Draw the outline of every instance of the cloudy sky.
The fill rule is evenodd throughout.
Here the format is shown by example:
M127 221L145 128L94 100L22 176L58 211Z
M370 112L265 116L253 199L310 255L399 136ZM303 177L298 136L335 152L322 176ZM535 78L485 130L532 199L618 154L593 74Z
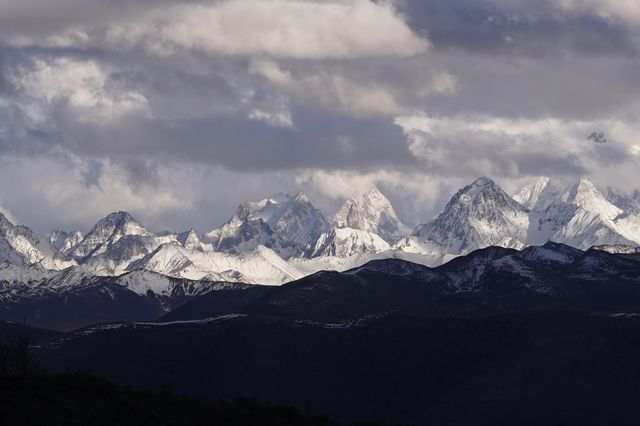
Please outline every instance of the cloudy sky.
M0 0L0 210L43 233L58 225L85 230L111 210L129 210L151 229L209 229L230 218L239 202L264 198L278 192L306 191L317 206L331 215L343 199L377 185L392 199L402 219L412 226L433 216L457 188L483 174L493 177L510 192L540 174L563 180L587 175L602 186L611 185L627 191L640 188L640 3L636 0L190 0ZM599 145L586 139L594 131L603 132L609 142Z

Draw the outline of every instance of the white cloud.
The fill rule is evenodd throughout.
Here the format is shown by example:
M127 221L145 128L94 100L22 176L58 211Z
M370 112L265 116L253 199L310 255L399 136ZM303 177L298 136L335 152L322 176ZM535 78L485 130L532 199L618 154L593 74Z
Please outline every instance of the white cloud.
M107 162L99 179L100 185L86 185L82 174L87 165L78 158L69 157L63 162L52 159L4 159L1 164L0 173L0 190L5 204L10 206L16 218L41 232L50 230L41 226L43 221L49 226L78 227L85 231L100 218L115 210L125 210L144 213L144 219L154 218L169 211L188 210L192 204L191 194L187 194L174 188L145 185L135 188L128 182L126 173L120 168ZM168 182L174 177L171 171L167 171L165 176ZM20 181L19 188L10 182Z
M179 46L199 49L207 52L234 55L264 55L278 57L313 59L332 58L350 58L366 56L410 56L424 51L428 44L413 33L389 3L364 0L332 1L269 0L221 1L212 6L196 6L180 9L170 23L162 29L162 34L169 42Z
M251 111L248 115L248 119L264 122L272 126L279 127L292 127L293 125L292 119L290 113L283 111L274 112L266 111L256 108Z
M428 97L434 95L452 95L457 93L460 88L460 82L456 76L447 72L441 72L434 75L429 85L425 86L418 92L418 96L423 97Z
M336 67L296 67L290 70L271 60L255 59L250 62L249 72L263 77L275 88L288 96L308 104L319 105L335 110L339 110L358 116L389 116L393 117L411 112L416 101L421 101L432 96L451 96L458 92L460 84L456 76L447 72L433 72L426 70L417 77L412 76L412 81L385 78L384 72L365 75Z
M613 170L638 167L640 163L637 153L637 136L640 132L638 124L618 120L570 121L555 119L514 119L495 117L430 117L426 115L413 115L397 118L396 122L404 131L407 136L410 151L435 173L472 176L484 175L509 177L542 174L605 176ZM605 132L609 141L605 144L596 144L586 139L594 131Z
M358 115L387 115L391 116L401 114L404 110L397 100L393 91L381 84L374 82L357 81L337 73L323 72L310 73L300 76L294 76L290 71L281 69L276 62L264 60L256 60L251 62L249 71L265 78L275 87L289 96L302 100L322 105L326 107L335 108Z
M640 2L621 0L551 0L558 8L530 0L491 0L493 22L474 22L463 10L473 2L437 2L444 16L464 17L445 22L432 19L430 3L416 1L411 23L432 33L442 47L431 53L426 35L412 31L396 0L212 0L208 1L0 0L0 43L6 48L2 71L19 90L6 92L0 100L0 161L12 155L81 156L87 167L29 161L28 169L2 164L0 171L0 202L26 223L72 222L88 226L106 212L121 208L138 212L155 227L212 226L230 216L239 202L262 198L274 192L304 189L328 212L342 199L378 185L400 200L399 212L408 222L424 219L462 185L482 174L494 176L504 185L542 173L557 177L580 173L621 186L635 186L640 155L637 97L633 78L637 73L638 58L628 56L627 39L638 32ZM611 143L599 146L584 140L591 131L604 131ZM408 154L402 133L388 125L398 116L411 150ZM230 169L207 176L201 168L217 169L218 163ZM583 16L607 18L609 25L597 25ZM106 155L115 163L92 169L91 162L101 163ZM149 116L151 120L123 120L131 114ZM583 52L606 52L606 61ZM501 16L510 21L503 35ZM511 40L507 49L501 44L502 37Z
M294 193L298 190L290 173L237 173L218 167L173 163L157 164L157 179L151 182L131 182L131 171L107 159L100 159L102 166L96 180L97 184L87 185L86 173L90 160L67 155L53 158L30 158L0 157L0 205L9 209L17 223L23 223L44 234L57 226L69 229L88 230L99 219L114 211L121 210L129 211L147 227L155 231L167 230L182 231L191 227L202 232L221 225L233 215L239 204L248 200L258 200L282 191Z
M349 59L365 57L409 57L428 50L429 42L412 31L389 1L374 2L369 0L226 0L207 4L188 4L164 5L159 8L150 7L148 11L125 22L91 27L71 27L47 37L35 38L28 34L14 34L9 40L12 44L21 46L36 44L60 47L84 47L106 42L118 48L143 45L155 54L166 55L182 49L199 51L214 55L234 55L305 59Z
M21 68L11 76L11 80L14 85L31 97L44 100L51 104L66 102L75 113L79 121L90 121L101 122L115 120L122 116L130 114L149 114L148 102L145 96L139 92L127 90L119 90L109 84L109 76L95 61L82 61L66 58L58 58L51 60L35 60L33 66L29 68Z

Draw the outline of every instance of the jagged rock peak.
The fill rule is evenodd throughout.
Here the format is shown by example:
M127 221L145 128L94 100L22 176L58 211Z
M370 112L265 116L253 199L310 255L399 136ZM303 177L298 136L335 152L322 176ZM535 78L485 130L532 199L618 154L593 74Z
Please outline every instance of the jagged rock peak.
M529 225L528 210L503 191L491 178L481 177L457 192L448 203L444 211L433 220L416 228L413 235L425 241L431 241L443 247L447 253L467 253L474 250L494 245L505 245L519 247L526 236L526 231Z
M490 178L484 176L475 180L475 181L459 190L452 200L457 200L463 195L465 195L473 197L477 195L489 195L497 193L504 193L500 187L495 181Z
M193 229L189 229L191 230L183 232L177 235L177 239L180 244L184 247L191 250L198 250L202 251L202 245L200 239Z
M578 206L589 212L597 213L603 218L612 220L619 216L622 212L622 210L608 201L589 179L582 178L571 185L565 192L562 197L562 202Z
M119 225L123 225L130 222L136 222L135 218L128 212L124 211L118 211L109 214L102 219L98 221L98 224L112 224L117 226Z
M86 256L100 254L104 253L108 246L115 243L125 236L131 235L146 236L154 235L137 222L130 213L123 211L118 211L108 215L97 222L96 224L80 243L75 246L70 254L76 260L85 258Z
M478 178L471 184L472 188L474 186L482 186L495 185L495 181L494 180L490 178L485 176L482 176Z
M294 198L294 200L295 202L305 204L310 203L310 200L306 193L302 192L298 192L298 193Z
M587 178L581 178L573 182L567 189L563 195L563 201L570 203L573 203L584 197L589 196L596 197L601 195L599 191L595 185Z
M335 215L332 221L335 226L339 228L350 228L357 229L378 234L388 242L395 242L407 232L407 228L401 223L393 207L390 202L382 193L379 189L375 187L364 194L349 199L344 203Z
M132 235L152 235L140 224L136 220L131 214L125 211L116 211L118 212L111 213L97 222L89 233L86 235L85 240L97 234L101 235L103 239L111 235L115 236Z
M183 232L179 234L177 238L179 242L183 243L185 240L190 239L199 239L197 235L193 229L189 229L188 231Z
M64 254L81 242L84 237L80 231L67 231L57 228L50 234L50 242L53 248L59 252Z
M287 258L300 255L308 250L321 234L329 229L329 223L320 211L315 208L305 193L301 192L293 197L287 194L281 193L261 201L244 203L240 205L235 215L225 224L221 228L212 230L204 235L203 239L204 243L211 243L216 250L233 253L242 252L253 249L260 245L271 248L283 257Z
M503 191L501 187L496 182L490 178L484 176L477 179L472 183L459 190L453 197L448 206L462 202L465 203L470 198L475 198L479 197L485 199L496 199L515 208L524 210L524 208L516 201Z
M537 178L534 183L524 186L518 193L513 196L514 199L529 210L533 210L541 208L546 208L552 201L552 197L546 196L550 190L551 178L544 176L542 176Z
M15 226L1 211L0 213L0 229L4 229L11 228Z

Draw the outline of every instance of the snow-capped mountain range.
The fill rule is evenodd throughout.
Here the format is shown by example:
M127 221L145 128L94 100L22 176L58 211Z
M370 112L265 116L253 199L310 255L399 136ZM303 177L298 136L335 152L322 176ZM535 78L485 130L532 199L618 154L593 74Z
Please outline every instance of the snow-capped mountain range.
M88 232L55 230L49 237L40 236L25 226L14 225L0 214L0 263L14 266L0 271L0 281L7 280L1 276L11 270L11 281L23 270L24 280L38 281L31 276L44 273L47 280L53 280L52 275L74 276L68 271L75 271L83 276L119 276L137 271L147 271L170 277L190 280L236 282L278 285L323 270L345 271L374 259L398 258L430 266L435 266L478 249L493 246L520 249L553 241L584 249L596 246L636 247L640 245L640 196L627 196L610 189L604 195L587 179L582 179L564 188L546 177L541 177L514 195L508 195L493 179L482 177L457 192L438 216L410 230L401 222L388 199L377 188L347 201L330 220L302 192L293 197L282 193L261 201L242 204L227 223L200 236L192 230L180 233L149 231L127 212L115 212L102 219Z

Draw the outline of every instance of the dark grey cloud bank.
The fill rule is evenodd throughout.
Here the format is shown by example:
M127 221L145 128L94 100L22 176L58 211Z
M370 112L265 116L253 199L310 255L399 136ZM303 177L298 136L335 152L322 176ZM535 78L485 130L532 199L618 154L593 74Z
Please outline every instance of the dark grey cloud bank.
M399 9L407 16L409 24L416 30L428 36L437 48L444 49L459 49L470 53L496 55L510 55L532 57L561 56L569 51L591 57L637 56L638 52L633 26L623 22L616 22L599 15L596 10L570 15L557 7L562 3L548 0L526 1L431 0L426 1L404 0L398 2Z
M0 208L44 231L57 224L85 228L99 216L115 209L131 209L153 228L180 228L192 224L202 231L228 218L237 203L283 191L307 190L330 215L344 197L376 184L392 194L402 218L412 225L433 215L451 190L480 174L493 175L511 191L531 177L543 174L562 179L587 175L602 184L634 189L628 176L637 169L639 156L640 66L640 8L607 0L576 2L561 0L426 0L317 2L288 0L184 2L175 1L61 0L46 2L23 0L1 2L0 14ZM594 131L606 132L610 143L597 146L585 140ZM20 189L11 180L18 173Z

